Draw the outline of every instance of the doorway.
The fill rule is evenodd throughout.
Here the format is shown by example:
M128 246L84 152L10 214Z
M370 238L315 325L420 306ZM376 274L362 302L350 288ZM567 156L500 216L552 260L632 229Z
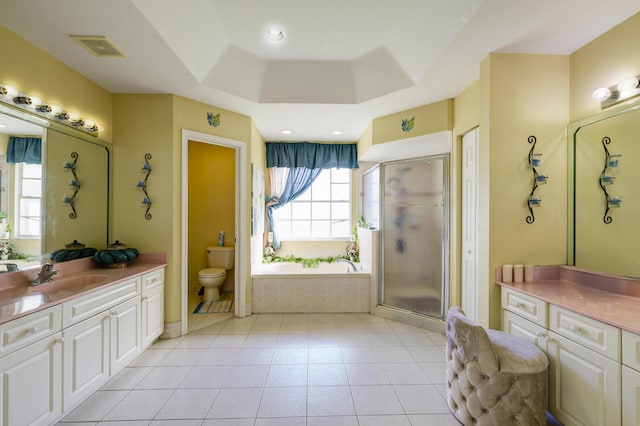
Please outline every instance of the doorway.
M478 130L477 128L465 134L462 139L462 226L461 233L462 237L461 256L461 290L462 294L461 303L462 308L468 317L474 321L478 321L478 280L479 276L478 265Z
M182 219L181 240L181 318L182 334L186 334L188 330L189 314L190 314L188 301L189 293L189 266L190 262L189 237L189 170L189 144L196 142L229 149L233 151L235 185L234 186L234 203L235 218L233 228L227 231L227 241L225 245L234 245L235 249L234 284L234 315L238 317L246 317L246 284L245 261L248 249L245 245L247 237L245 227L247 217L246 198L247 194L246 173L246 144L242 142L188 130L182 130L182 201L181 215ZM212 232L217 236L219 229L215 228ZM220 184L228 185L228 181Z

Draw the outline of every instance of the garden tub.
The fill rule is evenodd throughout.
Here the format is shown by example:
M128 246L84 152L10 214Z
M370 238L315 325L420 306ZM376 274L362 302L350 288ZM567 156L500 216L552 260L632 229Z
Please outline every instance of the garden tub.
M363 271L360 264L353 263L357 271L347 262L320 263L311 267L307 267L300 263L275 262L253 265L252 272L252 313L370 313L371 281L371 275L369 271Z

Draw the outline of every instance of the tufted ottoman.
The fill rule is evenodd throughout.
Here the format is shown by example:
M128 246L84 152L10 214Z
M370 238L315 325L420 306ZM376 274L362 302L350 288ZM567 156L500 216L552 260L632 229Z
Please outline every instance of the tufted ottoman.
M547 377L548 359L544 352L534 344L522 338L494 330L487 330L470 320L459 307L455 306L449 310L446 320L446 334L447 338L446 357L447 401L450 409L456 418L465 425L546 425L547 389Z

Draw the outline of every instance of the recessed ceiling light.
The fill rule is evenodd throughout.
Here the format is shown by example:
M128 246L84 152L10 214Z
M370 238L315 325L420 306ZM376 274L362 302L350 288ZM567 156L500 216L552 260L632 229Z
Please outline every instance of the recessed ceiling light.
M6 125L0 124L0 128L6 128Z
M282 132L281 133L285 135L289 135L293 132L291 130L285 129L280 131Z
M283 29L273 26L272 27L268 27L265 31L265 36L269 41L278 42L283 40L286 36L286 34Z
M343 131L341 130L333 130L332 133L334 135L342 135L343 133Z

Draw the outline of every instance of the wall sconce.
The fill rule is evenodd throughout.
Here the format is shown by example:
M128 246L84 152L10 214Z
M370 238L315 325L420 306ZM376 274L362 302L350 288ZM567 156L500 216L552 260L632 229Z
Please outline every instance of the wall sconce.
M43 117L56 120L62 124L67 125L91 135L98 136L99 127L91 120L81 118L78 114L72 113L68 113L58 106L49 104L37 97L22 93L12 86L8 85L0 84L0 103L11 105L32 114Z
M152 203L147 191L147 182L152 170L149 161L153 156L149 153L145 153L145 162L142 167L142 173L145 175L144 180L137 182L136 187L144 192L144 196L142 200L142 204L146 209L145 215L145 219L150 220L153 216L149 213Z
M631 76L623 79L616 85L608 87L602 87L595 90L592 95L593 98L601 103L601 108L603 109L609 107L638 95L640 95L640 75L636 76Z
M614 172L618 167L620 162L621 156L620 154L611 154L606 146L610 144L611 140L607 135L602 140L602 145L605 152L605 164L599 178L599 184L603 192L605 200L605 212L603 217L603 221L606 225L612 223L612 218L609 214L609 210L612 208L620 208L622 201L621 197L612 196L608 193L607 188L608 186L613 184L615 179Z
M533 179L532 188L527 199L527 205L530 213L525 219L527 223L532 224L535 220L533 208L540 207L542 199L537 195L535 193L539 185L546 184L548 178L546 175L539 173L537 169L541 164L542 158L542 154L538 153L534 153L535 146L537 142L536 136L528 136L528 143L532 144L528 156L528 162L533 174Z
M64 170L72 173L73 177L69 182L70 188L75 192L70 196L64 195L63 200L64 204L68 205L72 210L69 214L70 219L75 219L77 215L75 207L75 199L78 192L80 188L80 183L77 178L76 171L76 163L79 156L77 152L72 152L71 157L74 161L65 161L63 165Z

